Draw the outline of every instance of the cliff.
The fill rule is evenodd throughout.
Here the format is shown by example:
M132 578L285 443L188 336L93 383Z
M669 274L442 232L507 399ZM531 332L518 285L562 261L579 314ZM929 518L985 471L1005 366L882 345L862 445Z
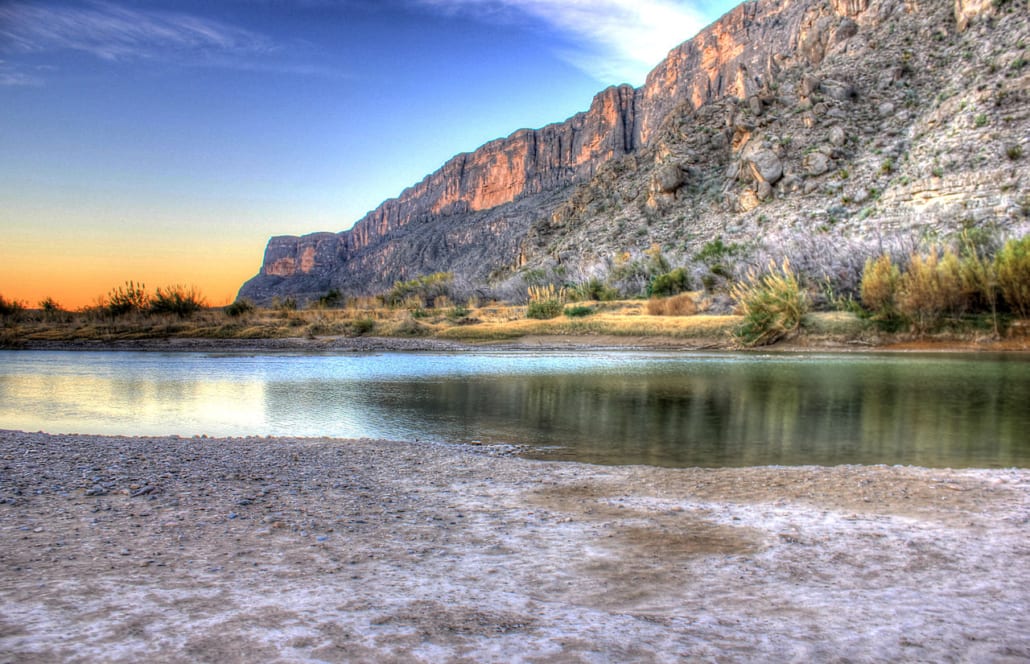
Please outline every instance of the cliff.
M452 271L461 282L484 289L513 278L524 268L553 270L557 264L585 274L615 255L657 243L687 255L691 247L718 235L749 237L811 221L810 211L839 208L842 186L826 180L851 166L862 175L887 147L897 160L894 170L907 168L909 155L919 155L920 139L940 135L948 119L930 120L948 107L936 97L942 88L986 106L975 86L994 84L1009 92L999 104L995 141L1018 147L1026 142L1026 69L1022 65L997 73L998 50L1017 62L1027 30L1026 10L980 0L759 0L741 5L674 50L649 75L642 88L610 87L595 98L588 111L538 130L523 130L456 157L396 198L386 201L345 232L270 239L260 273L242 287L239 296L261 301L290 294L308 300L335 288L354 295L381 292L396 280L436 271ZM857 179L875 190L884 221L906 220L952 184L909 175L905 184ZM961 189L968 181L957 181L956 205L970 197L997 205L998 178L989 174L977 192ZM776 228L758 228L757 216L787 215ZM1017 194L1025 191L1025 177L1006 178ZM948 142L945 152L962 162L962 148ZM1000 81L986 80L990 60ZM1007 12L1002 21L991 16L995 11ZM929 39L938 52L922 48Z

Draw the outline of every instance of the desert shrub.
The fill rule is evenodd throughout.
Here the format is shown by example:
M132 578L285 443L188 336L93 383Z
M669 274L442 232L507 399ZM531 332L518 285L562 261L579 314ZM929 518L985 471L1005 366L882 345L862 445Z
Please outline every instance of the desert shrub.
M936 328L947 314L960 312L966 299L962 286L961 267L958 259L954 252L947 248L942 254L935 246L925 256L918 253L912 254L907 270L902 274L899 283L897 302L900 313L911 321L914 331L924 333Z
M706 243L699 252L695 254L693 258L704 265L705 271L701 276L701 283L706 291L712 292L719 288L722 283L733 280L735 274L737 261L744 249L741 245L734 243L726 244L720 237Z
M562 314L567 297L567 292L565 288L557 289L552 285L546 286L532 286L528 287L529 302L527 308L527 317L534 319L552 319Z
M296 311L298 307L296 298L292 297L279 298L279 297L274 298L272 302L272 308L278 312L282 317L289 317L291 313Z
M962 233L962 249L961 272L962 284L969 300L976 311L990 312L994 334L999 334L997 309L999 293L999 283L997 269L995 262L986 258L975 239L970 233Z
M43 315L44 320L53 322L61 319L66 312L60 304L49 296L38 302L38 306Z
M1005 243L995 257L994 264L999 288L1004 299L1011 311L1021 318L1030 318L1030 234L1019 239L1012 239Z
M588 280L575 286L570 290L569 295L570 299L574 301L610 301L618 299L619 293L616 289L611 287L600 279L595 277Z
M684 316L695 315L698 311L696 303L690 295L686 293L683 293L665 298L652 298L648 300L646 310L649 315L664 316Z
M596 312L592 307L580 305L566 308L564 310L564 315L569 318L584 317L594 314Z
M423 307L433 307L437 298L447 294L453 282L453 274L448 272L439 272L422 276L406 281L396 281L392 289L383 296L386 303L391 306L397 306L413 298L417 298Z
M53 298L48 296L38 303L39 308L46 314L53 314L62 313L64 310L59 303L56 302Z
M0 295L0 319L9 320L14 320L21 316L25 309L25 303L17 300L9 300Z
M737 340L748 347L770 344L796 331L800 326L802 318L808 309L809 300L788 260L784 259L779 268L770 261L768 272L760 277L753 271L749 273L746 282L738 282L731 288L731 295L744 317L744 322L736 331Z
M461 305L455 305L448 311L446 315L448 319L453 321L462 319L468 317L470 313L470 309Z
M635 257L629 252L623 252L615 257L608 278L608 283L620 293L634 296L643 292L653 276L648 262Z
M359 318L351 322L349 326L351 334L354 336L362 336L370 333L375 329L376 325L375 321L369 318Z
M675 295L691 289L690 277L686 270L682 268L677 268L668 272L655 276L652 280L648 288L648 296L663 297Z
M146 292L144 284L137 284L129 280L125 285L113 289L107 294L105 308L107 313L112 316L120 316L145 311L149 308L150 297Z
M900 270L892 261L889 255L884 254L876 258L867 258L860 285L860 297L862 305L880 322L889 323L896 320L898 316L898 311L896 302L901 276Z
M224 312L229 316L233 318L238 318L254 311L255 307L251 302L245 299L239 299L224 307Z
M197 288L193 286L172 285L165 288L158 288L154 296L149 302L149 311L156 314L172 314L181 319L188 318L206 306L205 299Z
M728 258L736 255L740 253L743 247L736 243L725 244L721 237L717 238L706 243L698 253L694 255L695 260L700 261L710 266L714 264L723 262Z
M316 307L325 309L340 307L343 302L343 297L341 293L338 289L332 288L326 294L320 297L316 302Z

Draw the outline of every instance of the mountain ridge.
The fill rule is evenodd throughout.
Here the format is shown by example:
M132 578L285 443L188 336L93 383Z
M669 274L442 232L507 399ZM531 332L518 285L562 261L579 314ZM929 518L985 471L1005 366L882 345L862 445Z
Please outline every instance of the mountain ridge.
M852 143L876 134L878 124L901 135L912 131L921 109L895 109L904 91L932 89L938 80L910 71L929 57L901 44L926 34L960 42L969 26L979 24L989 37L1021 40L1026 32L1026 13L995 20L996 4L979 0L759 0L742 4L670 52L640 87L614 86L596 94L588 110L539 129L523 129L458 156L363 217L348 231L271 238L259 274L241 287L240 297L262 302L287 295L309 301L333 288L348 294L380 293L397 280L448 270L470 290L495 291L518 284L518 271L531 268L558 278L582 279L612 266L615 254L639 252L656 243L686 257L702 237L755 233L757 208L784 209L788 198L845 198L826 175L870 158ZM1021 115L1006 131L1006 141L1025 142L1026 71L1020 67L1009 87ZM789 138L825 129L826 139L803 155L791 155ZM895 63L874 81L860 66L864 61L881 68L892 62L893 51L912 62ZM880 201L902 200L899 186L870 183ZM1006 178L1020 195L1026 192L1026 177ZM847 114L871 116L858 126ZM764 128L785 132L772 142ZM703 133L706 144L685 151ZM880 106L873 112L866 108L873 98ZM628 236L623 227L636 226Z

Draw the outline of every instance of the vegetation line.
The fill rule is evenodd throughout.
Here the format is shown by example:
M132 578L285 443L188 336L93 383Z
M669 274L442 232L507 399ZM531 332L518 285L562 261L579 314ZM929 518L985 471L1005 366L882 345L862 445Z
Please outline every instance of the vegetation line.
M532 335L650 337L754 347L783 341L824 342L871 346L925 339L992 342L1015 340L1009 347L1025 348L1030 314L1030 235L1012 239L995 248L965 233L954 244L931 244L900 258L886 252L867 260L855 292L835 288L797 270L789 260L770 261L761 272L750 268L743 279L721 282L702 279L698 291L687 269L670 266L656 249L649 257L653 269L644 294L626 299L612 285L596 279L578 284L539 284L528 286L524 302L480 302L475 296L456 302L452 275L438 273L396 283L390 291L375 297L345 297L335 289L303 307L289 297L260 308L243 299L222 308L210 308L196 287L177 285L158 288L152 295L143 284L129 281L76 312L67 311L49 296L31 310L26 303L0 297L0 348L18 348L35 341L113 341L173 338L243 339L302 337L430 337L471 342L504 341ZM720 272L730 273L723 263L737 251L715 240L705 250L706 258L717 257Z

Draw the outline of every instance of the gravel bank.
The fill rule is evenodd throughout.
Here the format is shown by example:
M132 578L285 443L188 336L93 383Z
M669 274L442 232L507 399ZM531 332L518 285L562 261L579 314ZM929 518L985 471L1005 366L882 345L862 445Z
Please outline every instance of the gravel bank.
M934 470L894 467L666 469L537 462L512 456L513 450L373 441L140 438L61 436L1 431L0 450L0 662L498 661L565 662L654 661L1026 661L1030 656L1030 470Z
M201 352L365 352L418 351L445 352L470 349L468 345L444 340L428 338L370 337L302 337L243 339L222 339L177 337L162 339L99 340L50 341L44 340L26 340L21 348L26 350L87 351L91 350L118 351Z

